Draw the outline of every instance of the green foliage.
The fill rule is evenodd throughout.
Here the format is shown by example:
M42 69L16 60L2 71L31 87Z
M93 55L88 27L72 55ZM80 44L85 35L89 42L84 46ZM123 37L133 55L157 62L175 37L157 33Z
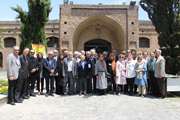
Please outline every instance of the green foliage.
M163 56L165 56L167 62L166 65L166 72L171 74L175 74L179 72L180 70L180 58L179 60L180 52L180 4L179 0L141 0L140 3L141 7L148 13L148 15L152 22L155 27L155 28L159 35L158 38L160 47L162 51Z
M19 6L18 5L15 9L14 6L12 9L18 13L18 14L17 18L20 19L21 23L21 37L22 39L20 47L22 51L25 47L31 48L32 43L38 44L42 44L44 45L46 44L45 39L45 25L48 21L48 18L51 11L51 5L50 0L28 0L28 12L25 11Z
M8 90L8 81L6 80L0 80L0 94L7 94Z

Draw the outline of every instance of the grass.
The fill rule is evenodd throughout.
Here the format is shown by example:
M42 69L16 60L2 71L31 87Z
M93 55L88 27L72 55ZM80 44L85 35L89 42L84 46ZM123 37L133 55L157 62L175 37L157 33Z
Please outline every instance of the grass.
M0 80L0 94L7 94L8 90L8 81L6 80Z

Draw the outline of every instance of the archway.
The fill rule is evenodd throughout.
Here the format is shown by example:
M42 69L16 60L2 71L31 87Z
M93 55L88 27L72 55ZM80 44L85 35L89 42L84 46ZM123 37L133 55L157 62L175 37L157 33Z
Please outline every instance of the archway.
M111 43L105 40L99 39L95 39L91 40L85 43L84 46L84 50L86 51L90 51L88 50L94 49L99 53L100 52L107 51L107 52L111 51L112 48Z
M74 33L73 40L73 50L81 50L85 48L86 43L90 40L95 40L97 43L97 40L104 40L107 42L111 43L111 47L112 49L121 50L126 49L126 43L124 37L124 32L120 24L115 21L107 16L103 16L105 15L101 16L93 16L88 18L79 24Z

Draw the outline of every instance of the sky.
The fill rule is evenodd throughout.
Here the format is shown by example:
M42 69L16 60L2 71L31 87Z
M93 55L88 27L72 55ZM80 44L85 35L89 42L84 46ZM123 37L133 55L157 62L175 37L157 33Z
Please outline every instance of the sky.
M0 21L5 21L16 20L17 13L12 10L11 7L17 7L15 6L19 5L25 10L27 10L27 0L0 0ZM74 2L74 4L96 4L100 3L105 4L121 4L125 2L126 4L130 4L128 3L132 0L69 0ZM51 0L52 11L49 18L51 20L55 19L59 19L59 10L60 4L63 4L63 0ZM145 11L140 7L139 8L139 20L149 20L149 19ZM139 4L139 0L133 0L138 2L136 4L140 5Z

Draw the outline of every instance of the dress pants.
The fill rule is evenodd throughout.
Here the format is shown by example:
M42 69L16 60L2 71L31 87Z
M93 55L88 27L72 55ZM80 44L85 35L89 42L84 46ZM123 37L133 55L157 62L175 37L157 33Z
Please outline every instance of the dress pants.
M88 76L86 80L87 86L86 84L87 88L87 93L92 93L92 84L93 80L92 82L92 76ZM86 77L85 76L85 78L86 78Z
M126 88L126 92L131 95L133 95L135 87L134 83L135 79L136 78L126 78L127 82Z
M167 93L167 79L165 78L156 78L157 84L158 85L157 88L159 95L158 93L158 97L160 97L165 98Z
M148 73L149 77L148 84L148 93L153 94L151 95L155 95L157 90L157 85L154 75L154 71L149 71Z
M46 93L49 94L53 94L54 90L54 76L47 76L45 77L46 83Z
M19 77L19 79L17 79L16 87L15 92L15 98L17 101L26 96L27 96L27 90L28 82L27 78L23 78Z
M15 92L16 84L17 80L8 80L8 102L10 103L11 102L15 102Z
M29 89L31 95L32 94L34 93L35 85L36 81L39 79L37 74L34 74L30 76L30 91Z
M80 92L87 92L87 81L86 77L81 77L80 79L79 77L80 85Z
M97 92L96 85L96 76L94 74L92 78L93 80L93 92L96 93Z
M64 79L64 84L63 82L64 86L63 84L63 91L65 95L67 92L69 92L67 93L71 95L74 94L74 84L73 73L71 72L67 72ZM67 90L66 87L67 89L67 84L68 86L68 91Z
M61 95L59 94L63 94L63 87L62 82L62 78L58 76L56 76L55 79L55 89L56 89L55 93Z

